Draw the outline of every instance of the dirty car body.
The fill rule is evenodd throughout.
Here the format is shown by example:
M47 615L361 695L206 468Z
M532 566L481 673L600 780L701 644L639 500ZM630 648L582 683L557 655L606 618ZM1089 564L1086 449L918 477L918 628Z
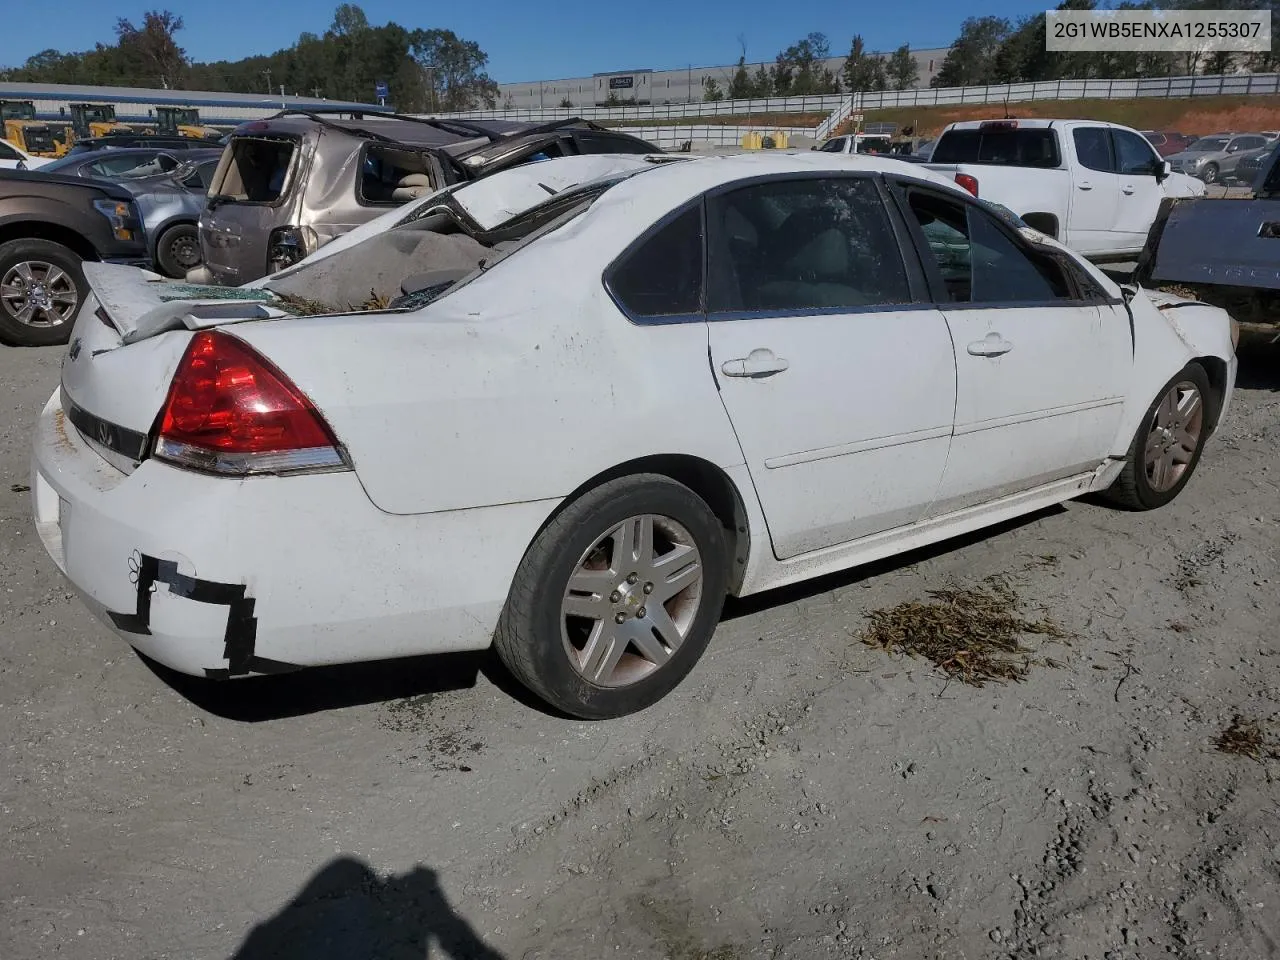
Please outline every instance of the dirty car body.
M390 115L339 117L310 112L290 113L244 125L233 132L209 190L209 203L199 229L205 268L191 280L237 286L292 265L340 235L398 205L419 198L451 184L487 175L514 164L577 152L564 146L588 138L613 145L599 152L652 152L656 149L633 137L602 130L584 120L539 124L498 121L427 120Z
M619 716L656 702L691 670L714 632L724 594L751 594L899 553L1121 483L1176 442L1153 418L1196 398L1196 439L1166 500L1188 479L1201 445L1229 405L1236 368L1228 318L1203 304L1162 311L1139 290L1123 290L1077 255L916 164L812 152L640 164L560 190L494 227L478 229L456 210L431 209L342 251L225 295L104 266L91 270L94 291L35 432L32 489L36 527L51 556L97 616L139 650L181 672L221 678L405 655L496 647L518 678L550 703L582 717ZM382 271L369 298L370 263Z

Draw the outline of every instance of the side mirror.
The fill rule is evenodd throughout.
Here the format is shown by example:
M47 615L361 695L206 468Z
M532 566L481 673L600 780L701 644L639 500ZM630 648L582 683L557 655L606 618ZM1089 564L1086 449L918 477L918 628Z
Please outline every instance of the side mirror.
M1156 180L1162 182L1169 177L1172 171L1171 161L1163 160L1158 163L1155 174Z

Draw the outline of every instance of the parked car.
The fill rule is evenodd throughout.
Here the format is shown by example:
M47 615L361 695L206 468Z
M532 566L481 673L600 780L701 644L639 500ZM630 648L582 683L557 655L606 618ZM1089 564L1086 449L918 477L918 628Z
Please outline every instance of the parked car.
M144 224L154 269L167 277L181 279L202 263L197 224L205 206L207 190L221 157L220 150L195 150L179 155L182 159L177 167L168 171L145 176L135 175L120 179L119 183L134 196Z
M1169 157L1182 151L1197 139L1179 132L1146 130L1141 132L1142 136L1150 143L1161 157Z
M131 194L114 184L26 171L0 171L0 342L33 346L66 343L88 292L81 263L91 261L147 265L147 246L139 212Z
M1238 161L1233 178L1239 184L1252 186L1263 168L1269 165L1277 146L1277 141L1271 140L1265 150L1251 153Z
M76 140L68 150L67 156L109 149L148 148L163 149L169 151L210 148L210 141L178 136L144 133L115 133L99 137L88 137ZM222 140L212 142L216 146L225 146L225 136Z
M1162 197L1203 195L1205 186L1191 177L1170 173L1168 166L1136 130L1113 124L1081 120L1016 119L953 123L943 131L926 166L948 176L974 194L1008 207L1030 226L1067 244L1096 262L1131 260L1140 253Z
M1162 203L1134 277L1145 286L1174 285L1203 302L1225 307L1240 321L1280 331L1280 236L1280 149L1274 148L1263 154L1263 164L1254 177L1252 197L1225 201L1203 198Z
M1237 164L1243 159L1265 151L1271 144L1262 134L1246 133L1242 134L1222 133L1200 138L1183 151L1168 157L1172 170L1197 177L1207 184L1233 179Z
M618 717L657 702L687 675L710 642L726 594L746 595L875 560L1099 490L1138 510L1164 506L1184 488L1231 398L1236 368L1229 317L1212 306L1180 307L1176 324L1140 289L1122 289L1078 255L1009 219L919 164L802 152L646 164L560 191L495 228L477 230L452 211L434 211L260 287L202 301L141 271L91 265L95 316L83 318L34 436L33 509L41 541L93 612L139 650L176 670L217 679L411 654L495 647L515 676L553 706L579 717ZM325 304L297 300L317 293L321 276L332 291ZM421 266L452 259L452 278ZM380 266L382 287L370 292L369 264Z
M70 176L87 177L113 180L134 176L146 176L175 170L191 151L187 150L175 151L159 147L132 147L103 149L69 154L61 158L50 161L42 168L42 172ZM215 148L214 155L220 155L222 148ZM200 151L207 156L209 150Z
M831 138L819 145L813 147L814 150L827 153L860 154L870 153L887 154L891 152L892 141L890 136L885 134L849 134Z
M315 112L287 111L269 119L241 125L233 133L209 191L209 203L199 225L204 266L191 280L235 286L290 266L325 243L393 207L453 183L478 178L519 163L577 154L608 153L649 154L660 149L638 138L577 119L540 124L493 121L434 120L387 114L345 117Z
M27 152L15 144L6 140L0 139L0 169L6 169L33 170L41 167L50 162L48 159L35 156Z

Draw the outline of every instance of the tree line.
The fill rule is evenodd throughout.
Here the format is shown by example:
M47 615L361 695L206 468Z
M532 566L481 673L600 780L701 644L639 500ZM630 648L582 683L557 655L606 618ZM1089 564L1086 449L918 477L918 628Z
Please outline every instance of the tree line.
M447 111L496 106L498 87L485 71L489 59L476 42L462 39L448 29L408 29L394 22L372 27L360 5L345 2L336 9L332 24L322 36L304 31L290 48L233 61L193 62L176 39L184 24L182 18L168 11L146 11L139 26L124 18L117 20L115 44L98 43L93 50L70 53L49 49L32 56L20 67L0 71L0 81L37 82L201 90L277 96L281 93L369 103L374 99L376 84L387 83L390 99L401 111Z
M115 44L98 43L93 50L66 53L51 49L33 55L20 67L0 70L0 80L95 85L157 87L271 95L287 94L362 102L374 100L376 84L387 83L391 102L401 111L451 111L498 106L498 86L486 71L489 59L479 45L445 29L409 29L394 22L372 27L360 5L343 2L323 36L304 31L290 48L233 61L193 62L176 39L184 20L166 9L147 11L138 25L125 18L117 20ZM967 18L930 85L947 87L1061 79L1118 78L1277 69L1277 55L1134 53L1047 53L1045 15L1035 14L1016 21L990 15ZM813 32L779 52L771 64L748 68L745 46L727 84L709 76L703 83L704 100L743 99L909 89L917 84L918 64L907 43L885 56L868 51L862 35L853 36L845 61L837 72L829 66L830 42L822 32ZM1280 0L1122 0L1113 9L1280 9ZM1063 0L1058 10L1092 10L1098 0Z

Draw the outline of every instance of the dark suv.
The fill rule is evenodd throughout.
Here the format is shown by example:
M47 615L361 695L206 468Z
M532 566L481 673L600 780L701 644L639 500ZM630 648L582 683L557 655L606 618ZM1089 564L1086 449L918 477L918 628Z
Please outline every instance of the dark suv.
M148 249L142 222L133 195L123 188L108 182L22 171L0 171L0 341L16 345L49 345L67 342L88 290L81 265L86 259L149 266Z

